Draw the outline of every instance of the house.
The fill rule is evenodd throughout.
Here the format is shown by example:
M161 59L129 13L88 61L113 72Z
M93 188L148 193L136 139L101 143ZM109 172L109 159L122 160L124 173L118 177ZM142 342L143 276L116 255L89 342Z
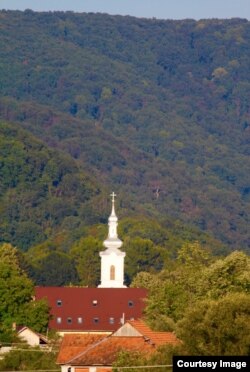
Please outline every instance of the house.
M62 333L69 332L112 332L118 329L124 322L128 320L141 318L145 304L144 300L147 296L147 290L142 288L127 288L124 284L124 264L125 252L121 251L122 242L119 238L117 233L118 219L115 212L115 194L111 193L112 205L111 214L108 221L108 237L103 243L105 250L100 252L101 262L101 282L98 288L68 287L35 287L35 298L38 300L46 297L51 310L52 319L49 324L49 328L56 330Z
M177 344L178 340L172 332L154 332L141 320L127 322L123 325L115 332L110 335L92 334L66 334L63 338L58 356L57 362L61 367L61 372L107 372L112 370L112 365L121 351L138 352L146 356L152 354L158 346L166 344Z
M40 334L35 332L31 329L29 327L23 326L25 327L19 327L19 330L17 327L17 333L20 338L25 341L26 341L29 346L46 346L48 343L48 341L46 337Z

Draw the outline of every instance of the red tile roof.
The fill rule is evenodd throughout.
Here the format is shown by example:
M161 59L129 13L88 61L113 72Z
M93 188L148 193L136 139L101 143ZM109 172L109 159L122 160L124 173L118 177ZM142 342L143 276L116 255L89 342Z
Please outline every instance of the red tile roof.
M136 320L130 320L126 322L128 323L134 327L139 333L147 339L151 339L150 340L155 346L159 346L168 343L175 344L179 343L179 341L173 332L160 332L154 331L148 326L140 319Z
M91 334L66 334L63 339L57 361L58 364L64 364L82 366L108 366L112 365L120 351L137 351L148 355L155 351L156 347L165 344L170 343L174 344L179 342L174 334L170 332L153 332L143 321L139 320L140 321L131 321L127 322L137 330L142 336L117 336L116 334L107 336Z
M106 335L90 334L66 334L64 336L61 344L59 353L57 359L57 363L62 364L66 363L67 361L72 359L76 356L83 352L87 348L91 345L92 345L106 337Z
M88 350L85 350L82 354L71 361L71 365L103 365L107 366L112 365L121 351L137 351L141 353L148 354L153 352L153 347L149 344L141 337L116 337L108 336L103 340L96 344L96 346Z
M78 342L81 338L82 347L74 345L74 335L65 335L60 350L57 360L57 364L65 364L81 366L86 366L101 365L110 366L115 360L119 352L124 351L136 351L147 354L153 352L154 347L142 337L122 337L108 336L104 337L95 335L95 339L91 345L90 335L78 335ZM71 346L66 344L71 343L68 341L69 337L73 341Z
M113 331L119 328L121 324L121 319L124 315L125 320L141 318L145 304L144 300L147 295L147 290L140 288L93 288L71 287L35 287L35 299L47 298L51 309L52 319L49 325L50 329L69 331ZM61 323L57 322L61 319ZM82 319L82 323L78 322Z

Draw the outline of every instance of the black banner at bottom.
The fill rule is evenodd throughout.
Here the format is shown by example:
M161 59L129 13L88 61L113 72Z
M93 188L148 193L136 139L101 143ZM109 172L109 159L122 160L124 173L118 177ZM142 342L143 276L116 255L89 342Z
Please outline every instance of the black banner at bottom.
M208 372L219 372L217 371L226 372L250 372L250 356L173 356L173 372L190 372L190 371L194 372L199 371Z

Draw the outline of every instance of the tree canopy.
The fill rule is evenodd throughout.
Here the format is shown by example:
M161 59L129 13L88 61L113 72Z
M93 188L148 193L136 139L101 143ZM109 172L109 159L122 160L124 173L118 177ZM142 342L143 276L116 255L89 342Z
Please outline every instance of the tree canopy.
M226 257L217 259L208 254L198 243L185 244L179 252L177 260L158 274L140 272L131 284L136 287L146 287L149 291L145 313L146 320L155 328L159 330L174 330L183 342L183 352L192 355L248 355L250 349L249 326L250 314L249 310L250 292L250 282L249 271L250 257L242 252L234 252Z
M17 123L19 130L7 129L13 135L7 142L2 139L0 177L3 181L1 197L1 238L16 245L20 241L24 249L44 241L57 230L72 223L75 229L83 221L90 224L102 221L106 212L106 197L112 188L120 191L122 216L143 214L153 219L160 218L167 221L178 221L206 233L223 242L226 254L235 248L249 250L250 175L249 150L249 130L250 126L248 97L250 88L249 73L249 21L241 19L219 20L184 20L180 21L162 20L67 12L35 12L1 11L0 117L9 123ZM20 143L20 127L34 136L26 136L26 146ZM28 200L26 189L30 190L31 204Z
M19 252L9 244L4 244L0 246L0 326L0 340L2 336L5 339L5 333L11 332L12 324L29 326L34 330L40 332L45 331L48 325L49 315L49 310L48 305L45 300L37 301L33 301L33 291L34 285L20 266L19 259Z

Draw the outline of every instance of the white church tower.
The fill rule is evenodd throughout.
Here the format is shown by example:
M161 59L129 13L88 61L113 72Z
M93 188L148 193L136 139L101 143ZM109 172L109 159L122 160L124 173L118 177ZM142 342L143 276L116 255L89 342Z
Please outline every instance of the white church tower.
M101 284L97 287L102 288L127 288L124 284L124 258L126 254L119 249L122 245L122 241L118 238L117 231L118 219L115 213L115 196L114 192L110 195L112 198L112 209L111 214L108 221L109 228L108 237L103 244L106 249L105 251L100 252L101 262Z

